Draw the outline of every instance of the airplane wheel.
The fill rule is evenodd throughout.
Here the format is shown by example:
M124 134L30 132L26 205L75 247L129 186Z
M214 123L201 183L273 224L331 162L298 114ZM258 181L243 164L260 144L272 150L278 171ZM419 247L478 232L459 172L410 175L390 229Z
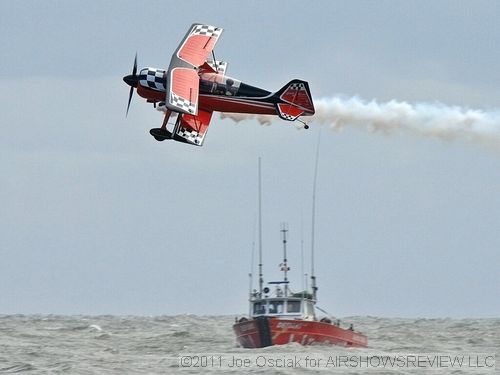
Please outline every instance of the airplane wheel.
M150 134L158 141L163 141L167 139L171 139L172 137L172 135L168 130L159 128L155 128L150 130Z

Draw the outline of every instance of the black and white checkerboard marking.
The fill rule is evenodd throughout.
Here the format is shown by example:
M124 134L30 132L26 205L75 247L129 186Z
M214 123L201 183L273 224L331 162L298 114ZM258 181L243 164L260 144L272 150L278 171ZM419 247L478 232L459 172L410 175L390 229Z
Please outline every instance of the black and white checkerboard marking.
M289 87L289 89L294 90L305 90L305 85L302 83L292 83Z
M193 35L201 35L218 38L222 32L222 28L214 27L216 26L204 25L196 25L191 33Z
M194 114L196 110L196 103L193 103L177 95L173 92L171 92L170 99L170 104L176 107L189 113L190 113Z
M220 74L224 75L226 71L228 63L224 61L220 61L216 60L215 62L211 60L207 60L207 63L215 70Z
M146 72L142 71L140 83L142 86L146 86L153 89L161 91L166 91L166 80L165 75L166 71L159 69L148 68Z
M204 137L204 135L200 135L199 133L194 130L193 130L186 128L180 128L177 134L188 141L197 145L201 145L203 141Z
M288 114L281 112L280 113L280 117L285 120L289 121L293 121L298 117L300 116L296 116L294 117Z

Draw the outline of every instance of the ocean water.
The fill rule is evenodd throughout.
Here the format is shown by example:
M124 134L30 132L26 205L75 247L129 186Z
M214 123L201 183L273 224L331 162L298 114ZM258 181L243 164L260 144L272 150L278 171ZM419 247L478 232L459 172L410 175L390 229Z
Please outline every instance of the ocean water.
M189 315L144 317L140 316L70 316L48 315L0 315L0 373L55 374L236 374L324 374L328 373L349 374L499 374L500 319L412 319L365 317L345 318L359 330L368 335L370 347L361 349L332 346L301 346L296 344L258 349L243 349L236 346L232 328L234 316L199 316Z

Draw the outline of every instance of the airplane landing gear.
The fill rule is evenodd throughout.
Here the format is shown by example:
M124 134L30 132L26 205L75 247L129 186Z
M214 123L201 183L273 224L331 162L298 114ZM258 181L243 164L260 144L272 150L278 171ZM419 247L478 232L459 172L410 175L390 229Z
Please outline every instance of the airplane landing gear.
M154 128L150 130L150 134L158 141L163 141L167 139L171 139L172 137L172 133L165 129L161 128Z
M166 129L167 124L169 119L172 112L171 110L166 110L164 118L163 123L161 128L154 128L150 130L150 134L158 141L163 141L167 139L172 139L172 133Z

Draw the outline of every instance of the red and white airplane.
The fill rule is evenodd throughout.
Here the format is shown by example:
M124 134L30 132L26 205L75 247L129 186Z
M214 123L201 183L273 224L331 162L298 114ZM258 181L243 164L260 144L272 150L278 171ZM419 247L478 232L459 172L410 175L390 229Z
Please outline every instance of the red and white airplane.
M193 24L171 58L170 64L167 70L146 67L137 72L137 54L135 58L132 74L126 76L122 79L131 86L127 108L128 113L134 87L139 95L166 113L161 128L150 129L151 135L158 141L170 139L195 145L202 146L214 111L236 113L276 115L286 121L295 121L301 116L313 115L315 111L308 83L297 79L291 81L275 93L246 84L236 79L226 76L227 62L208 59L210 55L214 57L213 50L223 30L222 28L200 24ZM167 129L168 121L173 112L179 113L172 130ZM308 127L304 122L304 128Z

